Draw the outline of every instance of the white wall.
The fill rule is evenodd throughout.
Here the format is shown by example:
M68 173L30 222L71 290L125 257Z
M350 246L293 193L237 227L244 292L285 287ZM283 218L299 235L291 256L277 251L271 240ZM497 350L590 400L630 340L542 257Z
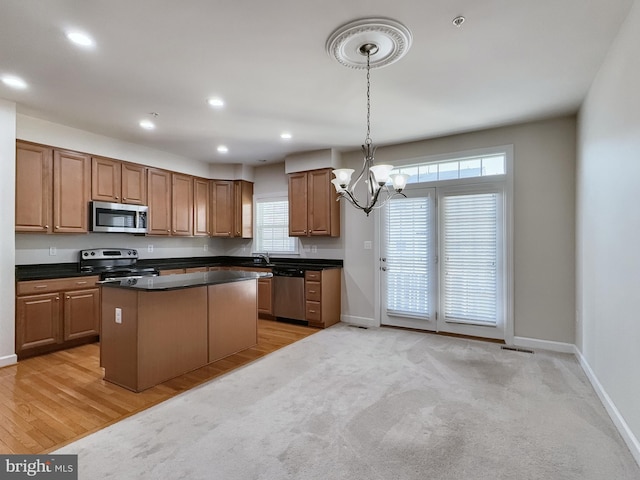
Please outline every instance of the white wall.
M640 311L638 305L640 294L640 216L637 212L639 203L640 157L640 61L640 2L636 0L587 96L579 115L579 147L577 177L577 318L578 324L577 345L586 361L635 439L635 455L640 464L640 410L639 406L640 392Z
M0 217L0 367L16 362L15 351L15 253L14 236L13 232L15 223L15 141L16 119L16 104L0 99L0 172L0 203L3 207Z
M574 344L575 272L574 253L575 243L574 228L576 119L572 116L556 119L481 131L400 145L378 148L376 162L396 164L414 158L509 144L514 144L514 260L515 290L514 311L516 336ZM345 205L343 209L344 271L343 313L347 320L373 322L374 312L375 271L374 250L364 250L363 242L367 240L375 243L373 212L368 219L363 213ZM342 155L344 165L359 171L362 161L360 151Z

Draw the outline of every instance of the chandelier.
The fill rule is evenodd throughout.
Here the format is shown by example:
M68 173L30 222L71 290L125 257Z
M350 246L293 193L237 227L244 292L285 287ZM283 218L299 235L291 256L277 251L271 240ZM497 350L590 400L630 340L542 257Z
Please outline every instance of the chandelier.
M351 205L369 215L374 208L380 208L391 198L398 195L405 196L402 192L407 182L408 174L391 174L393 165L374 165L375 147L370 136L371 130L371 91L370 71L372 67L382 67L394 62L404 56L410 46L412 39L410 31L403 24L387 19L376 18L355 21L341 27L330 36L326 46L328 53L344 66L361 69L366 68L367 89L366 94L367 101L366 134L362 150L364 158L362 169L355 181L351 183L351 178L355 170L346 168L333 170L334 178L332 182L339 196L349 201ZM366 197L360 200L356 197L355 190L356 186L364 177L366 185ZM392 189L387 186L391 179Z

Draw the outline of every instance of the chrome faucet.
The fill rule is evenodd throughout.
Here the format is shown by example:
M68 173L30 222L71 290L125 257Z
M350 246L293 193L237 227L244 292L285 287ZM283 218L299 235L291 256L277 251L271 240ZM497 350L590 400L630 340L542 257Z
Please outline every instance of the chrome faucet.
M270 263L270 261L269 257L268 252L263 253L265 254L258 254L257 257L262 259L266 264Z

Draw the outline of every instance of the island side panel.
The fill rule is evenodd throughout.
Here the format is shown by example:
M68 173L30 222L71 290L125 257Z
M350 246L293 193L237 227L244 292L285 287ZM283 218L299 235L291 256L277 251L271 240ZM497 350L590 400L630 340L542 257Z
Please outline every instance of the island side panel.
M254 279L222 284L208 286L209 292L209 363L254 346L257 344L257 322L258 318L257 303L257 280Z
M137 392L138 353L137 349L138 323L137 292L121 289L101 287L101 330L100 345L101 363L105 370L104 378L108 381ZM116 323L116 308L120 308L122 323Z
M138 315L139 319L138 344L139 354L139 368L138 391L142 390L198 368L208 363L207 327L208 329L207 286L166 291L139 291Z

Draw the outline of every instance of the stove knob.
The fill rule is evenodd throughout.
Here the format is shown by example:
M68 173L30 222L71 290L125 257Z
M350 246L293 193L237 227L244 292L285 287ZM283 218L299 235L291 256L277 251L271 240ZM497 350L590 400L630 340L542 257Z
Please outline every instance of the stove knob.
M91 256L95 256L95 252L93 250L91 253Z
M83 252L83 256L85 257L88 256L88 252Z
M133 255L137 255L137 251L135 250L133 250Z
M130 249L128 252L128 255L132 255L132 251Z

